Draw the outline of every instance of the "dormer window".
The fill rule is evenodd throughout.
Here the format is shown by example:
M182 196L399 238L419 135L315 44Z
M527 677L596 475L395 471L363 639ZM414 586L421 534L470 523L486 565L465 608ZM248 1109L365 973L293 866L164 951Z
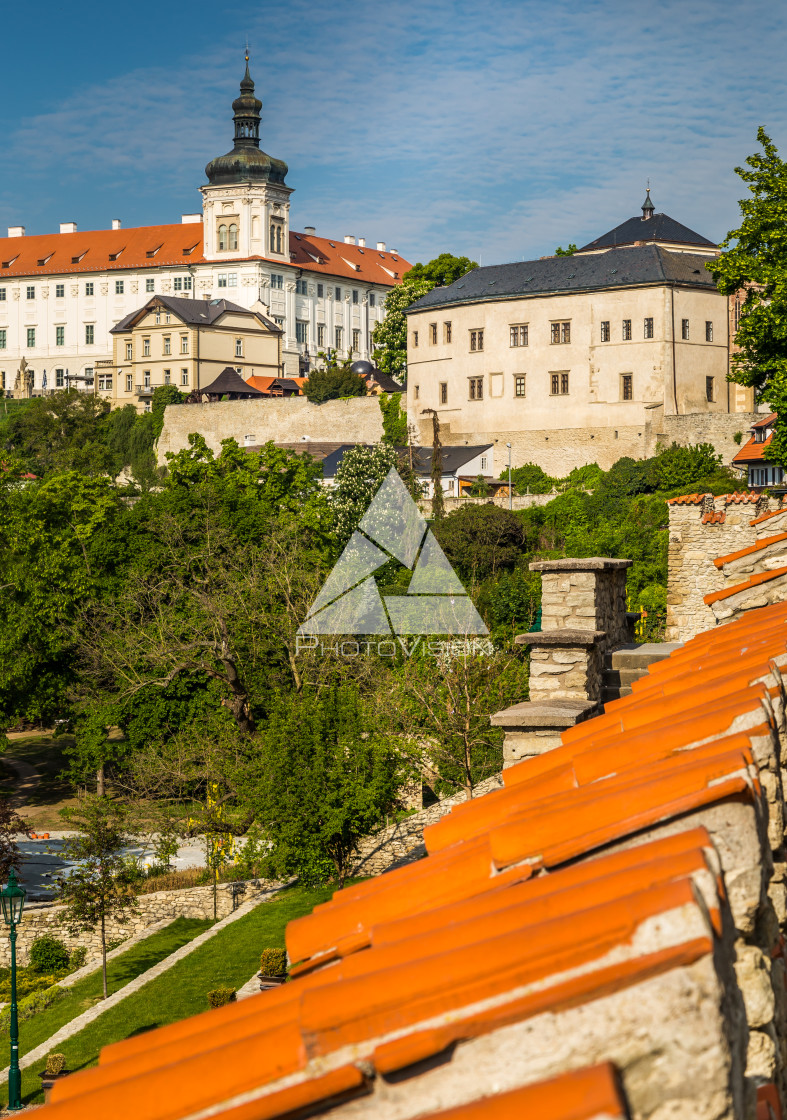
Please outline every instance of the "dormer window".
M109 254L110 261L116 261L120 256L124 250L123 251L123 247L115 252Z
M146 257L151 258L155 256L160 251L161 245L147 251L146 253Z

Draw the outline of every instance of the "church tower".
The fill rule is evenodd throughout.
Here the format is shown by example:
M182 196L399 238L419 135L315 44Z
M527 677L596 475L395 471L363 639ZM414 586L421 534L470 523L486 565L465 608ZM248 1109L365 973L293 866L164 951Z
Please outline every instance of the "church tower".
M235 130L233 150L214 159L206 167L207 185L200 188L203 198L204 257L216 261L259 255L289 263L289 197L293 189L285 184L287 164L268 155L260 149L260 111L263 103L254 96L254 84L249 72L249 57L247 52L245 73L240 83L240 95L233 103Z

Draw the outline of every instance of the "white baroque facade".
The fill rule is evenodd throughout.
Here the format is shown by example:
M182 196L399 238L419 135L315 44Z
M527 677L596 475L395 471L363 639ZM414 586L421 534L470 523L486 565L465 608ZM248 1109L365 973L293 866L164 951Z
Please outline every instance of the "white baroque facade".
M294 377L308 368L320 350L334 349L341 355L369 358L373 328L383 318L385 296L411 265L380 242L373 247L349 234L337 240L318 236L312 226L299 233L290 229L290 196L293 189L284 183L287 165L259 150L260 101L255 98L247 63L240 96L234 103L235 138L232 151L207 164L202 213L182 215L181 223L124 229L116 219L109 230L79 232L74 223L61 223L59 234L26 235L24 226L11 227L0 241L0 389L26 395L19 372L23 358L33 394L71 385L88 390L110 388L112 347L110 331L121 319L143 305L153 293L209 299L225 298L244 307L261 309L283 328L282 374Z

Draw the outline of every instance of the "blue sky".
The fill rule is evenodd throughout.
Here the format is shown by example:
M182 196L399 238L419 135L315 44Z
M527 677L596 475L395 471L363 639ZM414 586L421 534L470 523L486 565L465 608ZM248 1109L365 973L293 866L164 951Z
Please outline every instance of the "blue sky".
M248 35L257 94L263 99L263 148L289 164L293 229L314 224L319 234L383 240L415 262L449 250L488 264L540 256L572 241L582 244L639 211L648 177L656 207L716 241L736 225L741 185L732 169L756 148L756 129L761 123L787 154L787 8L770 0L647 0L634 4L611 0L438 0L316 4L298 0L236 4L194 0L135 6L41 0L36 6L6 5L3 14L3 96L0 100L0 229L22 223L30 234L56 230L60 221L77 221L80 229L106 228L115 216L126 226L178 221L181 213L198 210L205 163L232 146L231 102L242 74L243 42Z

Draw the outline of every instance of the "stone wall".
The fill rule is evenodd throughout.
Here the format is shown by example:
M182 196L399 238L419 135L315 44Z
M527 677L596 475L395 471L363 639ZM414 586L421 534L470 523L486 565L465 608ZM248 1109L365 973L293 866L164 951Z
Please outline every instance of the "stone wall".
M426 854L423 838L423 830L451 812L452 808L467 800L464 791L460 791L362 840L358 846L357 854L350 873L355 876L373 876L398 866L413 862ZM503 786L501 776L495 775L476 786L473 793L475 799Z
M219 453L222 439L233 438L240 444L288 443L313 441L378 443L383 435L382 416L377 396L329 401L320 405L312 404L304 397L293 397L187 405L171 405L166 408L163 429L157 445L158 462L166 465L166 453L179 451L188 446L188 436L192 433L200 433L214 452Z
M139 913L121 921L112 920L107 923L107 942L131 938L157 921L179 917L213 919L213 889L211 884L182 890L157 892L137 897ZM88 962L101 956L99 931L73 935L60 925L62 907L49 904L31 904L25 909L17 940L17 959L21 967L28 962L30 946L36 938L45 934L58 937L69 949L84 945L88 951ZM217 890L217 917L221 919L229 915L242 904L271 890L272 884L261 879L237 883L220 883ZM10 966L10 941L5 937L0 940L0 966Z
M444 496L444 510L448 513L468 505L486 505L491 504L504 509L509 509L509 501L507 492L501 490L496 496L481 498ZM513 495L512 506L514 511L548 504L558 496L558 491L546 494ZM431 516L432 499L426 498L420 500L418 504L422 512L427 517Z
M711 608L703 600L706 595L722 589L726 582L724 574L712 562L717 558L744 549L755 543L759 528L750 523L759 515L778 506L777 500L749 495L725 495L714 497L707 495L689 495L669 501L669 530L667 618L666 641L684 641L716 625L716 618Z
M581 701L600 698L602 687L602 656L599 644L577 646L567 635L559 645L531 646L529 678L529 698L534 703L558 699ZM549 638L549 634L544 634L543 639Z
M759 416L755 413L692 413L681 415L660 415L664 410L660 407L650 411L650 417L635 425L613 427L602 423L597 426L557 428L525 431L487 430L459 431L447 420L441 426L441 438L444 445L478 445L492 442L503 448L508 441L512 443L512 462L515 467L532 461L553 477L563 477L573 469L594 462L607 471L621 457L648 458L658 453L659 448L675 442L682 446L706 442L711 443L727 465L740 448L733 438L738 431L744 433ZM416 424L421 443L431 443L431 419L418 416Z

